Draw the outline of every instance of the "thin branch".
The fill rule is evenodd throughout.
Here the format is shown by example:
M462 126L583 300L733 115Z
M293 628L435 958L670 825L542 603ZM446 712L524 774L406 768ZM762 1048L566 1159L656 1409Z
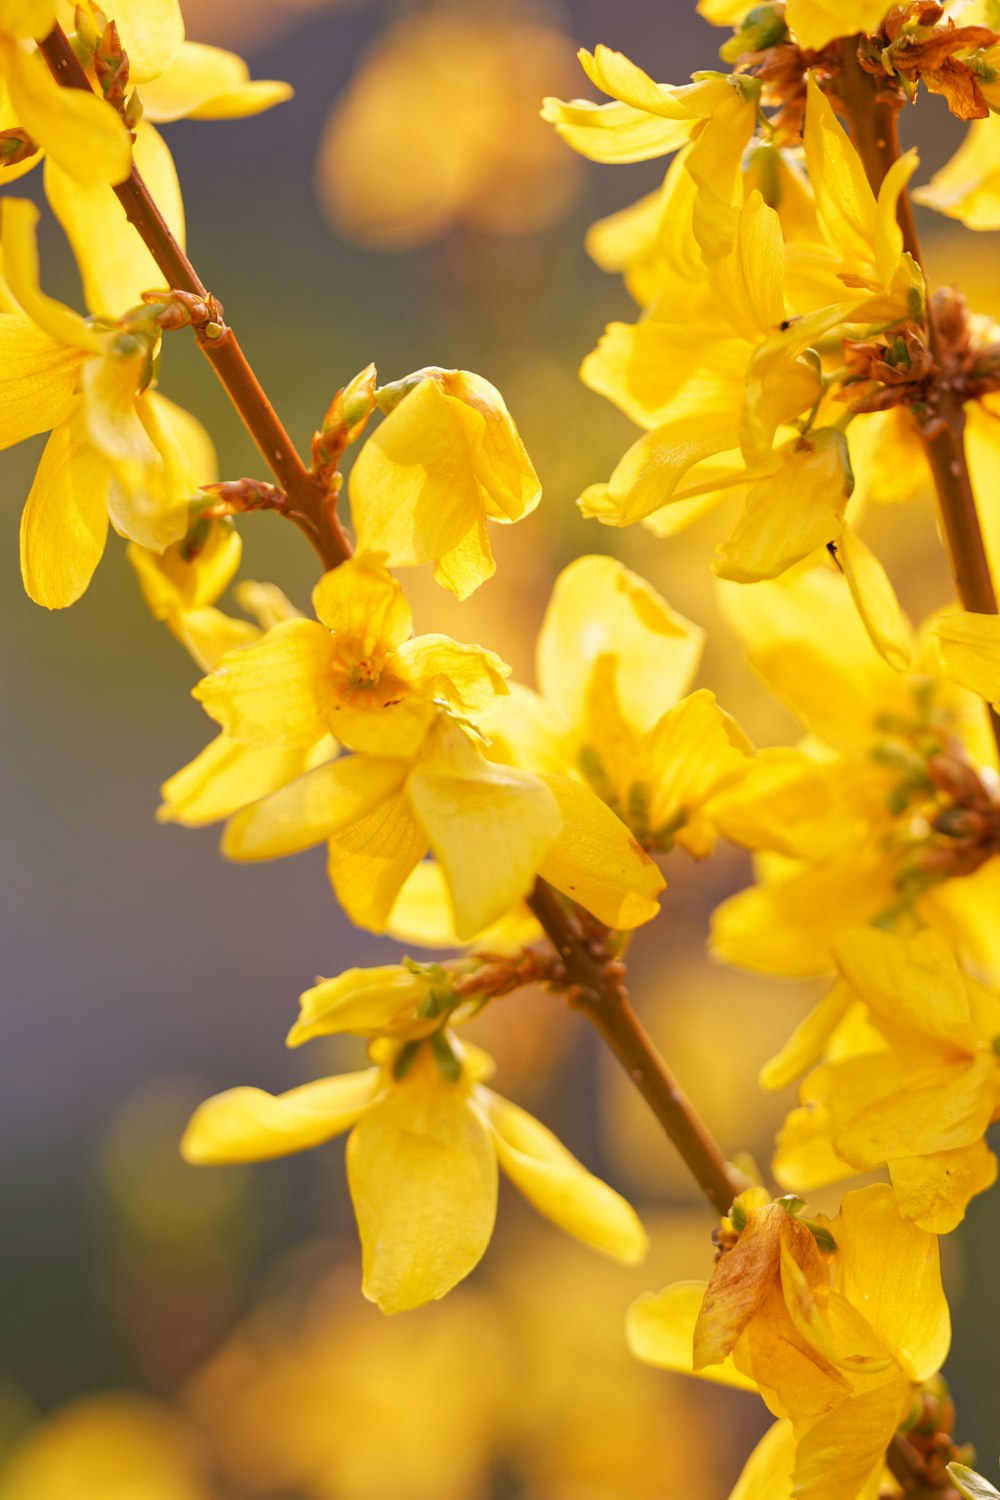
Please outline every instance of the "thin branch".
M350 557L351 547L336 514L335 501L305 466L242 350L233 330L219 320L195 328L199 346L218 376L290 504L286 513L306 536L328 571ZM126 180L113 188L129 220L144 241L170 288L214 302L195 269L170 230L135 166ZM62 86L91 91L89 79L59 24L37 45L55 78Z
M934 483L944 538L957 595L965 610L985 614L997 614L997 601L964 446L965 412L947 382L941 382L937 394L936 419L920 434ZM902 97L887 90L888 84L863 70L858 57L858 38L852 37L841 42L841 70L836 83L837 94L851 125L853 139L873 192L877 194L888 171L900 155L898 120ZM898 219L905 248L922 267L923 259L909 194L904 187L898 202ZM929 348L941 369L941 336L929 300L927 310ZM1000 717L989 707L990 724L1000 754Z
M581 932L549 886L540 880L527 902L565 965L570 1004L582 1013L603 1038L646 1101L714 1209L723 1216L746 1185L726 1162L719 1148L677 1084L630 1005L622 981L621 968L599 953Z

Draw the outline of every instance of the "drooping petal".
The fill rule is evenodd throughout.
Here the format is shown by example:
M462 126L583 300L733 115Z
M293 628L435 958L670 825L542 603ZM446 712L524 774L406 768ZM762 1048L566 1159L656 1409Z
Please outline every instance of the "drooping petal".
M486 760L457 724L441 720L431 753L415 767L408 780L408 794L448 883L458 937L465 939L499 918L530 892L540 865L561 827L562 819L555 795L539 777Z
M83 353L58 342L26 318L9 313L0 313L0 449L10 447L35 434L53 429L69 415L79 381Z
M706 1289L706 1283L701 1281L682 1281L674 1284L658 1294L645 1293L630 1305L626 1317L626 1336L632 1353L643 1362L665 1369L701 1376L716 1383L756 1392L758 1384L736 1368L730 1355L721 1363L695 1370L693 1366L693 1337Z
M587 786L567 776L547 774L541 777L555 799L563 819L561 828L539 862L538 873L546 881L609 926L621 930L631 930L656 916L660 908L656 898L667 885L657 865L643 850L625 824Z
M497 1158L492 1134L464 1084L448 1083L437 1071L434 1062L421 1056L404 1079L363 1116L347 1145L348 1178L362 1243L364 1294L386 1313L400 1312L440 1298L469 1273L483 1255L493 1230L497 1195Z
M115 320L127 309L140 303L142 292L165 287L165 279L140 235L127 224L122 206L103 183L83 184L51 158L45 164L45 184L48 200L71 244L83 280L84 298L92 314ZM134 147L134 161L175 238L183 246L185 242L184 210L177 174L169 148L154 127L144 119L138 123Z
M222 852L229 858L240 860L270 859L301 851L370 816L381 803L399 794L407 772L406 762L363 756L349 756L319 765L235 815L228 824L222 843Z
M377 1095L381 1080L380 1070L372 1067L361 1072L318 1080L276 1096L255 1088L235 1088L207 1100L195 1112L185 1132L181 1147L185 1159L198 1165L256 1161L290 1154L319 1144L352 1127Z
M871 1390L863 1391L833 1410L824 1414L803 1433L798 1443L795 1464L793 1493L797 1500L845 1500L849 1496L862 1500L874 1500L885 1464L885 1453L897 1426L906 1415L912 1400L910 1385L905 1376L901 1375Z
M328 857L328 873L336 895L347 914L358 925L380 933L384 930L403 883L427 852L429 835L416 816L406 788L402 786L372 805L369 810L355 820L337 828L330 838Z
M728 1500L792 1500L792 1478L796 1452L796 1441L793 1426L787 1419L782 1419L769 1428L749 1457Z
M971 1022L968 993L951 944L941 933L929 928L907 940L869 926L846 931L834 945L834 957L843 976L868 1007L876 1023L892 1040L933 1041L947 1058L959 1059L976 1045Z
M861 1309L877 1336L916 1381L928 1379L941 1368L950 1344L950 1318L941 1283L937 1237L905 1221L899 1213L891 1187L879 1184L847 1194L830 1229L839 1248L835 1262L837 1285L851 1303Z
M585 1244L629 1265L641 1262L648 1248L648 1238L633 1208L610 1187L588 1172L554 1135L528 1113L482 1087L477 1096L484 1107L495 1134L497 1152L501 1168L538 1211Z
M598 657L610 655L617 657L616 688L626 718L639 729L648 729L686 689L698 666L704 636L701 629L674 612L651 585L610 556L585 556L570 564L558 577L538 639L536 659L539 686L544 696L558 707L570 725L582 725L592 672Z
M913 654L913 632L909 621L903 612L891 583L881 563L849 526L844 526L837 544L837 552L850 588L851 594L873 644L883 658L898 671L903 672L909 668Z
M699 418L684 416L646 433L626 451L606 484L592 484L584 491L578 502L584 516L597 519L604 524L623 527L651 516L673 501L675 492L691 469L708 458L737 447L737 432L735 424L728 428L712 410Z
M158 76L145 84L141 93L146 118L158 122L168 122L182 118L207 119L239 118L259 113L291 98L293 91L289 84L270 80L251 80L247 64L238 55L220 48L186 40Z
M102 336L88 325L81 316L41 291L36 229L39 217L39 209L28 200L7 197L3 200L0 219L4 276L11 292L26 316L55 343L71 350L93 355L101 354L104 347Z
M946 615L938 620L933 628L944 669L955 681L993 703L1000 701L1000 616L963 612Z
M226 656L218 670L202 680L193 691L193 695L232 738L250 746L280 748L306 747L322 737L330 729L324 678L330 667L331 639L329 632L315 621L295 620L280 623L252 645Z
M981 1138L968 1145L927 1155L899 1157L889 1162L890 1176L900 1212L904 1218L937 1235L951 1233L963 1219L969 1202L976 1194L987 1191L996 1182L998 1171L997 1158Z
M462 946L455 931L446 882L439 866L432 860L423 860L413 870L400 889L385 930L399 942L436 949ZM539 940L542 930L527 908L523 906L513 910L490 927L466 940L469 945L481 951L495 953L514 953Z
M90 444L79 407L72 417L56 426L45 447L22 515L20 539L21 569L26 592L36 602L52 609L67 607L85 592L104 550L109 525L108 499L111 471L108 460Z
M188 764L163 783L161 788L162 804L157 811L158 822L175 822L187 827L200 827L224 819L295 781L308 769L304 752L296 749L249 748L221 733Z
M843 528L843 514L853 486L845 437L834 429L823 429L797 441L784 451L784 461L774 474L749 491L744 516L720 551L722 560L712 567L717 576L743 584L774 578L839 536Z
M108 104L88 91L63 88L55 81L41 57L22 50L17 44L0 35L0 64L14 111L25 130L66 172L83 183L119 184L129 176L132 159L132 142L121 116Z
M988 118L971 122L959 148L949 162L935 174L928 185L916 189L913 195L915 201L961 222L971 229L985 231L1000 228L1000 118L991 113Z
M818 1061L831 1037L845 1017L855 999L849 987L839 981L828 992L820 1003L804 1019L778 1054L767 1062L761 1070L760 1081L762 1087L769 1090L779 1090L786 1087Z

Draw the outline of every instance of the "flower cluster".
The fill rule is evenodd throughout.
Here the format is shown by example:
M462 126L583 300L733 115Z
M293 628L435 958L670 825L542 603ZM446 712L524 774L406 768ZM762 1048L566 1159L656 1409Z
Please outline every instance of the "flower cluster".
M593 226L588 246L602 268L620 272L640 314L610 326L583 365L582 378L644 430L610 474L580 496L582 514L614 529L640 522L663 540L715 504L742 503L712 567L723 609L758 678L802 724L801 743L758 749L698 676L704 632L614 556L581 555L559 573L537 638L534 686L517 682L496 650L416 629L399 571L424 566L460 602L493 576L492 527L519 524L539 506L542 485L501 392L479 373L430 365L383 383L371 365L337 391L315 435L309 467L292 450L221 313L184 255L182 201L169 151L151 122L243 115L282 101L285 85L252 81L236 56L187 42L174 0L77 9L69 40L45 0L0 0L4 168L14 179L45 153L45 193L78 258L88 317L42 292L32 203L7 195L0 209L0 441L50 433L23 513L21 563L27 593L54 609L84 593L112 530L124 537L143 597L204 673L192 690L216 736L162 786L161 820L194 828L222 822L222 853L233 861L267 861L323 845L334 898L357 926L451 955L336 973L304 991L288 1045L341 1034L364 1039L370 1065L277 1093L234 1087L199 1106L181 1148L192 1164L248 1162L318 1146L343 1133L367 1296L391 1314L440 1298L477 1266L493 1232L500 1169L542 1215L586 1245L629 1265L643 1258L647 1236L634 1210L535 1119L491 1089L492 1060L459 1032L487 1006L529 983L563 994L609 1041L722 1214L713 1276L643 1297L629 1312L629 1339L639 1358L757 1391L778 1420L752 1457L733 1497L870 1500L903 1454L926 1487L978 1494L933 1392L951 1338L937 1244L998 1174L984 1134L1000 1112L1000 784L997 769L1000 634L973 494L976 475L997 462L1000 335L955 293L929 290L907 197L918 156L895 150L895 111L923 85L974 124L966 145L920 197L978 227L995 227L996 7L804 0L762 5L701 0L700 13L735 32L720 50L727 69L664 85L606 46L580 55L587 77L609 102L546 100L542 114L572 149L603 164L674 157L658 192ZM847 1192L835 1217L811 1217L725 1162L653 1050L625 995L627 942L659 913L664 888L723 841L754 852L755 881L715 910L710 945L720 959L775 975L835 975L834 986L763 1073L767 1088L805 1079L778 1141L774 1177L794 1195L876 1169L890 1180ZM859 534L868 502L909 499L929 476L937 487L961 601L913 629L881 562ZM219 479L209 434L158 390L171 335L191 325L272 465L274 479ZM261 510L291 518L324 562L306 615L273 584L240 580L239 520ZM336 512L348 498L352 545Z

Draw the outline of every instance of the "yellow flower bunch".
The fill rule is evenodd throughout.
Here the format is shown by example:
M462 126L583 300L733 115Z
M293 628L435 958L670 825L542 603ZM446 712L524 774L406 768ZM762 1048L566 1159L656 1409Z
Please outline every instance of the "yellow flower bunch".
M531 1115L491 1090L492 1059L457 1033L495 1002L530 985L562 995L608 1045L672 1141L719 1219L713 1275L641 1297L628 1314L628 1340L640 1360L758 1392L777 1421L745 1466L732 1500L876 1500L879 1492L989 1494L951 1437L953 1414L938 1375L951 1338L937 1245L997 1175L985 1133L1000 1113L1000 778L1000 624L976 491L995 465L1000 337L955 291L929 287L907 187L919 161L898 147L895 112L925 92L943 97L973 134L922 197L981 228L996 221L992 112L1000 108L995 5L700 1L703 18L732 29L718 69L665 85L607 46L579 56L604 101L546 99L542 115L573 150L599 164L672 159L660 190L593 226L588 245L601 267L621 273L640 313L610 325L581 374L643 430L610 475L579 498L584 516L669 537L714 504L741 503L714 565L722 607L760 681L802 727L800 742L757 749L708 686L693 687L706 634L616 556L578 555L559 571L536 639L534 686L516 682L499 653L416 627L397 569L428 566L456 609L496 572L490 530L533 515L542 485L503 395L479 373L430 364L380 386L370 364L326 404L307 463L291 440L183 245L183 207L171 156L150 122L244 116L287 98L286 85L253 81L235 55L187 41L176 0L124 0L114 16L82 3L69 39L50 0L0 0L0 158L13 181L44 153L46 193L81 268L87 318L42 292L32 203L5 196L0 211L0 446L49 433L21 522L26 591L52 609L81 597L113 529L124 537L143 598L204 674L193 691L217 736L163 785L160 820L192 827L223 822L222 853L243 863L324 847L334 896L357 927L458 956L345 968L305 990L288 1045L343 1035L364 1041L370 1065L275 1092L231 1087L195 1110L181 1148L191 1164L246 1163L299 1151L343 1134L367 1297L391 1314L439 1299L477 1266L493 1233L501 1170L540 1213L589 1247L636 1265L648 1243L635 1211ZM769 974L838 977L762 1075L768 1089L805 1079L778 1139L774 1178L796 1194L874 1170L889 1178L845 1195L836 1215L807 1218L800 1197L772 1198L745 1157L728 1162L647 1034L627 995L629 944L660 913L664 861L677 846L703 861L725 840L755 852L755 884L723 898L711 922L714 955ZM857 532L870 502L908 499L932 481L958 597L913 630L881 562ZM209 435L157 389L166 343L190 326L270 466L271 478L218 479ZM306 615L275 585L239 580L243 518L263 510L293 522L321 564Z

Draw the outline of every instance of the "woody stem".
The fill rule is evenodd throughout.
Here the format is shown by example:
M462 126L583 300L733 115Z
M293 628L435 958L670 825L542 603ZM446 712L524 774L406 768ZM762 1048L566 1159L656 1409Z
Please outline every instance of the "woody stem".
M286 513L306 536L328 571L350 557L350 544L336 514L335 501L304 464L247 359L232 329L218 321L195 329L198 343L226 390L261 453L291 503ZM127 179L113 188L129 220L146 245L170 288L209 300L209 292L171 231L134 164ZM89 79L59 24L37 45L56 81L64 87L91 90Z
M938 384L935 417L919 431L934 483L943 534L956 591L964 610L982 614L997 614L997 602L971 480L964 441L965 417L963 406L945 379ZM837 79L837 94L851 125L852 137L873 192L877 194L888 171L900 155L898 120L901 97L860 65L857 38L845 38L841 44L841 69ZM898 201L898 220L905 248L922 267L922 253L908 190L904 188ZM928 344L938 366L942 368L940 333L931 304L927 306ZM990 708L990 724L1000 754L1000 717Z
M570 1002L593 1025L633 1081L714 1209L724 1216L744 1185L726 1162L718 1146L679 1087L629 1003L619 971L588 940L547 883L539 880L527 902L565 966Z

